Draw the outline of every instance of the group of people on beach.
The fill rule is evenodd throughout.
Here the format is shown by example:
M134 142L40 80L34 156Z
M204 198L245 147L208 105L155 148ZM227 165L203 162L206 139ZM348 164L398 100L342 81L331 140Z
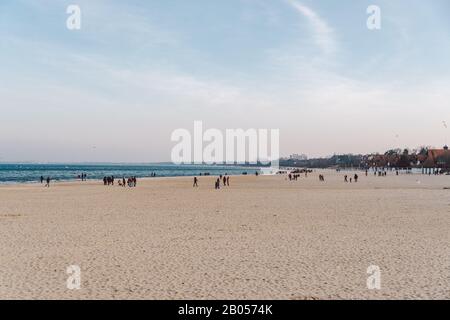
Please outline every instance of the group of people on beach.
M375 171L374 174L376 176L378 175L379 177L383 176L387 176L387 172L385 171Z
M118 186L124 187L128 186L129 187L136 187L137 183L137 178L134 176L133 176L126 179L124 176L121 180L120 177L117 182L118 182ZM113 177L115 176L106 176L103 178L103 182L105 186L108 185L114 185L115 178Z
M220 189L221 183L223 183L223 186L229 186L230 184L230 177L226 174L224 175L220 175L215 181L215 188L216 190ZM193 187L198 187L198 178L195 176L194 178Z
M350 177L349 179L348 175L346 175L344 176L344 180L345 182L349 182L351 183L353 182L353 178L355 183L359 181L358 180L359 176L356 174L352 177L354 178Z
M137 183L137 180L135 176L124 179L126 178L124 176L123 178L118 180L118 185L124 187L126 187L128 184L128 187L136 187Z
M293 174L289 173L288 175L289 181L293 181L291 180L297 181L300 176L300 174Z
M87 174L85 173L81 173L81 175L78 175L77 178L80 179L82 180L80 181L86 181L87 179Z
M43 184L44 184L45 181L45 185L44 186L48 188L49 186L50 188L50 184L51 178L49 176L45 178L43 177L45 176L40 176L40 183ZM87 179L87 174L85 173L83 173L76 176L76 177L82 181L86 181Z
M114 180L115 182L114 176L105 176L103 179L104 186L105 185L114 185Z
M229 178L231 178L227 175L223 175L225 176L220 175L217 179L215 183L215 189L220 189L221 180L222 182L223 180L223 186L229 186Z
M50 187L50 183L51 179L50 177L44 178L42 175L40 178L40 183L43 184L45 180L45 187Z
M310 173L313 171L311 170L307 170L303 169L301 170L297 169L293 171L291 171L288 175L288 176L289 181L297 181L301 176L301 174L305 174L304 175L306 179L308 177L308 173Z

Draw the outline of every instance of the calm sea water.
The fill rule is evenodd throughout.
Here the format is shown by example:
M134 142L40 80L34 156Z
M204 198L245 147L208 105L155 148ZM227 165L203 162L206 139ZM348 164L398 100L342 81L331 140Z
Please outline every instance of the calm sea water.
M240 175L244 173L253 174L259 169L247 167L229 166L197 165L152 164L144 164L140 165L136 164L0 164L0 183L22 183L35 182L39 180L41 176L46 177L51 177L52 180L63 181L78 179L78 175L86 173L88 179L101 179L105 176L124 177L134 176L139 177L150 177L153 172L158 177L192 176L207 172L213 175L227 174L232 175Z

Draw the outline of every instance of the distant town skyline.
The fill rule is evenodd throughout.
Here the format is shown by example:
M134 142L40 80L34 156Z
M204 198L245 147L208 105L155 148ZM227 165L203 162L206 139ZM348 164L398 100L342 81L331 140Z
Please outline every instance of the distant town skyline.
M445 0L422 1L388 0L355 1L295 0L166 1L77 0L73 1L27 0L5 0L0 2L0 162L17 161L52 162L169 162L172 146L171 133L178 128L192 130L194 121L201 120L207 128L280 129L280 155L305 154L309 157L322 157L334 154L367 154L395 148L412 148L428 145L438 148L450 143L450 134L446 125L450 120L450 24L448 17L450 3ZM81 29L69 30L66 25L68 5L78 5L81 11ZM381 30L369 30L366 24L370 4L381 9Z

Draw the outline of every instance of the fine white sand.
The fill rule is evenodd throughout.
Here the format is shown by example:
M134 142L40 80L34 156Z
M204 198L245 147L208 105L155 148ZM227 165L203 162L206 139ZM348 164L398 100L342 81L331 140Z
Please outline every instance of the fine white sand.
M319 182L318 172L291 182L284 176L231 176L231 186L214 191L213 177L200 177L200 188L192 188L192 178L162 178L139 180L137 188L106 187L100 182L77 182L56 184L47 189L40 185L0 186L0 298L5 299L101 299L339 299L343 298L380 299L418 298L423 299L450 298L450 189L450 176L407 175L382 177L360 174L360 183L343 183L344 172L324 171L326 182ZM77 264L81 269L81 290L68 290L66 286L66 267ZM379 265L381 272L381 290L368 290L366 269L371 265Z

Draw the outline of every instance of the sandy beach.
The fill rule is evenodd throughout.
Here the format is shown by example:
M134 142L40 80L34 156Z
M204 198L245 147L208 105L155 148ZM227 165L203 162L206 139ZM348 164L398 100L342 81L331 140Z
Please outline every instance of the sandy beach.
M286 176L232 176L229 186L215 191L213 177L200 177L199 188L192 188L192 178L160 178L139 180L136 188L107 187L101 181L60 183L45 188L38 184L0 186L0 299L302 299L427 299L450 298L450 189L450 176L394 175L383 177L365 176L362 172L358 183L344 183L344 172L337 173L332 170L323 172L326 182L319 182L318 171L296 181L287 181ZM66 286L66 267L77 264L81 269L81 289L69 290ZM381 271L381 290L368 290L366 283L369 265L378 265Z

